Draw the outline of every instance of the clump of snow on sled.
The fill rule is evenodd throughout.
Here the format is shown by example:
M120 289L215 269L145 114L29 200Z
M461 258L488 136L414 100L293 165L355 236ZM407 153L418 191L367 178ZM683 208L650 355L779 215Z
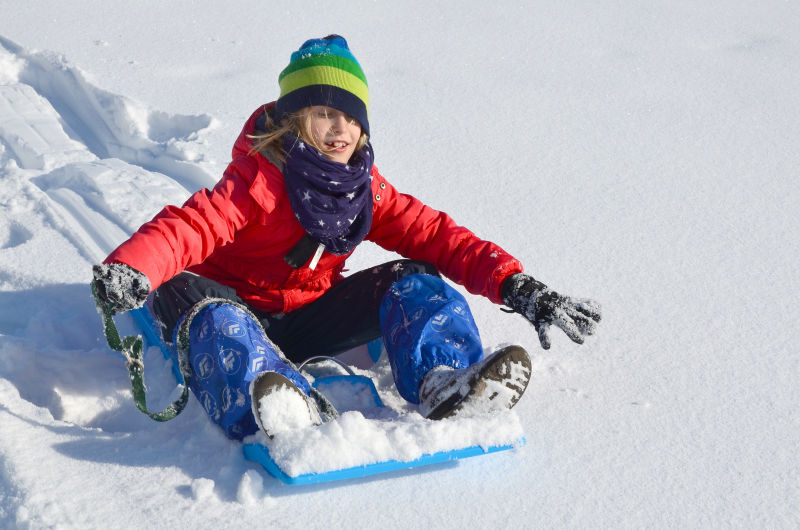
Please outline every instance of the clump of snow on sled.
M368 418L358 411L345 412L337 419L319 426L278 433L270 440L260 432L244 442L264 444L268 448L270 457L289 476L321 473L390 461L409 462L426 455L454 451L468 447L478 446L487 450L492 447L524 444L522 426L516 414L510 410L490 415L480 414L465 414L453 419L438 421L428 420L415 413L402 415L389 420Z
M302 395L295 390L288 387L281 387L263 396L259 400L260 425L268 426L271 433L276 435L285 432L304 428L313 425L313 421L309 414L308 406Z

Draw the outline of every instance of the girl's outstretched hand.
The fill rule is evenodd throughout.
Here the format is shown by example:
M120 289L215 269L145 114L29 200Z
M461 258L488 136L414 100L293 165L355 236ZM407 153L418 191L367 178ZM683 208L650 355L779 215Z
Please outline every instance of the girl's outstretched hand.
M150 282L146 275L127 265L120 263L93 265L93 284L98 298L110 307L113 313L120 313L142 306L150 291Z
M585 336L593 335L601 318L601 308L598 303L588 299L577 299L559 294L528 275L519 273L511 276L503 283L501 296L504 303L516 312L522 315L533 324L538 334L541 345L544 349L549 349L551 344L549 333L550 326L554 325L561 329L570 339L579 344L583 344Z

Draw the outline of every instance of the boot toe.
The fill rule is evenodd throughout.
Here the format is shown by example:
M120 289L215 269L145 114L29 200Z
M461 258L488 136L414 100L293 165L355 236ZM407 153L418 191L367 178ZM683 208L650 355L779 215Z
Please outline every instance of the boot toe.
M430 379L426 376L420 390L421 399L420 413L427 418L436 420L447 418L466 410L475 413L485 413L512 408L519 400L527 387L531 372L530 358L523 347L512 345L499 350L483 360L465 369L433 372Z

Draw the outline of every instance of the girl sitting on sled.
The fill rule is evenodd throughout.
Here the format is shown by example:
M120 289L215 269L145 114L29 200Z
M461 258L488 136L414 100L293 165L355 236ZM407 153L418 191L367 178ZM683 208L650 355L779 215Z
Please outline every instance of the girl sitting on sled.
M550 348L549 329L554 324L578 344L594 332L601 313L597 303L562 296L523 272L522 264L496 244L481 239L446 215L399 191L378 172L370 140L367 81L363 72L341 35L305 41L279 76L280 95L275 102L257 107L234 144L232 160L214 189L195 192L181 207L167 206L110 254L102 264L94 266L94 286L100 300L119 313L148 303L167 343L187 343L191 388L211 417L232 438L241 439L261 428L270 436L280 427L260 423L259 398L286 387L303 397L307 410L300 424L320 423L319 400L294 364L321 353L335 354L380 337L384 343L399 393L429 419L441 419L471 406L489 410L512 407L520 398L530 378L530 359L523 347L508 346L485 357L479 334L465 299L443 280L443 276L522 315L534 325L543 348ZM366 239L406 258L343 276L346 258Z

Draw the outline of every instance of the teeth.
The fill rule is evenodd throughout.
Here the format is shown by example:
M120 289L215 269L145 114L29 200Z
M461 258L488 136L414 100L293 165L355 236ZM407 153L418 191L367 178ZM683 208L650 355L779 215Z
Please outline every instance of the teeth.
M347 144L344 142L333 142L331 145L336 148L341 147L343 147Z

